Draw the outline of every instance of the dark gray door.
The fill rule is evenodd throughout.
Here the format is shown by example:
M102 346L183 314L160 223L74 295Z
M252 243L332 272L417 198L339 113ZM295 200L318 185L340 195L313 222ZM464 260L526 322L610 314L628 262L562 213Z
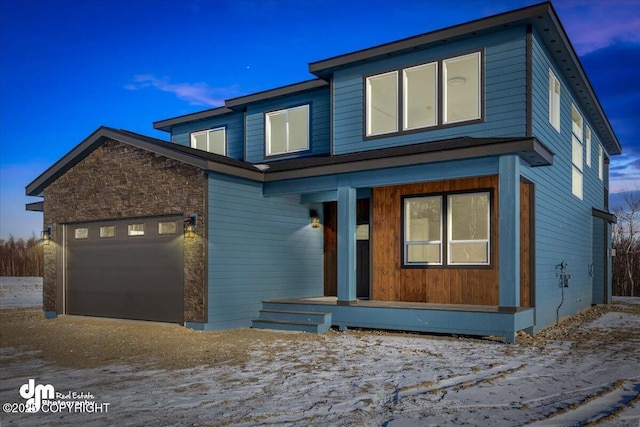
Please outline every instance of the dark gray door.
M184 318L183 231L182 217L158 217L111 221L67 225L65 262L67 266L66 285L66 313L73 314L182 323Z

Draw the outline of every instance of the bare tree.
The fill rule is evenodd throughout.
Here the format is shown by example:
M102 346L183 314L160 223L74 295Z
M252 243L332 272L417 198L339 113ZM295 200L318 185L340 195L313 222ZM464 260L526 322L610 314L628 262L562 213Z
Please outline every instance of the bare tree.
M625 206L617 208L614 212L618 219L618 221L613 230L613 247L616 251L616 256L613 263L613 273L614 291L615 295L635 296L637 292L636 285L636 281L640 279L640 191L635 191L631 192L626 192L623 197Z

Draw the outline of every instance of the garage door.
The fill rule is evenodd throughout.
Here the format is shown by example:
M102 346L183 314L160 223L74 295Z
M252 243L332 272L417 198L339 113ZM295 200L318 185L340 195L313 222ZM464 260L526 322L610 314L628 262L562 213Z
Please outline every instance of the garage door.
M183 323L183 291L184 287L183 258L183 228L182 217L177 216L71 224L66 226L66 248L65 261L67 266L66 285L66 313L71 314L149 320Z

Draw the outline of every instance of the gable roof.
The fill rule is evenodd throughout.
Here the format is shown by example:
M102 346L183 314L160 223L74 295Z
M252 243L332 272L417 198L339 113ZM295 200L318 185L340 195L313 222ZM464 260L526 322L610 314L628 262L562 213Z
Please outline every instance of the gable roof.
M33 196L42 196L44 189L105 142L109 140L114 140L186 163L199 168L226 173L241 177L254 178L256 174L260 175L251 164L220 155L206 152L192 148L127 131L101 126L33 181L26 188L26 195Z
M550 165L553 161L553 153L535 138L461 138L332 156L328 155L276 161L269 163L268 168L212 153L127 131L102 126L95 131L26 187L26 194L30 196L42 196L45 188L85 158L106 141L114 140L206 170L260 182L267 182L290 179L412 165L511 154L516 154L532 166Z

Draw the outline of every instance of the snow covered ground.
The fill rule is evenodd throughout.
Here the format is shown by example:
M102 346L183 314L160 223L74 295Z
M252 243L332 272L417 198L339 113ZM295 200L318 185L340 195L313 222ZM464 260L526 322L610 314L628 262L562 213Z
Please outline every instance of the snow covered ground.
M76 391L92 394L94 403L108 403L108 413L0 413L0 425L226 425L249 426L260 425L373 426L484 425L507 426L524 425L567 426L591 424L640 427L640 298L616 298L612 310L594 320L580 324L573 337L561 339L522 339L518 344L508 345L487 340L419 335L360 332L330 333L316 340L292 341L290 335L274 332L272 338L253 343L248 363L179 370L153 369L138 366L114 365L90 369L63 368L15 348L0 348L0 403L25 402L19 393L20 387L33 377L38 384L52 384L58 392ZM16 286L6 286L0 282L1 303L4 308ZM24 301L36 300L25 297L32 291L19 290Z
M0 309L24 307L42 307L42 278L38 277L0 277Z

